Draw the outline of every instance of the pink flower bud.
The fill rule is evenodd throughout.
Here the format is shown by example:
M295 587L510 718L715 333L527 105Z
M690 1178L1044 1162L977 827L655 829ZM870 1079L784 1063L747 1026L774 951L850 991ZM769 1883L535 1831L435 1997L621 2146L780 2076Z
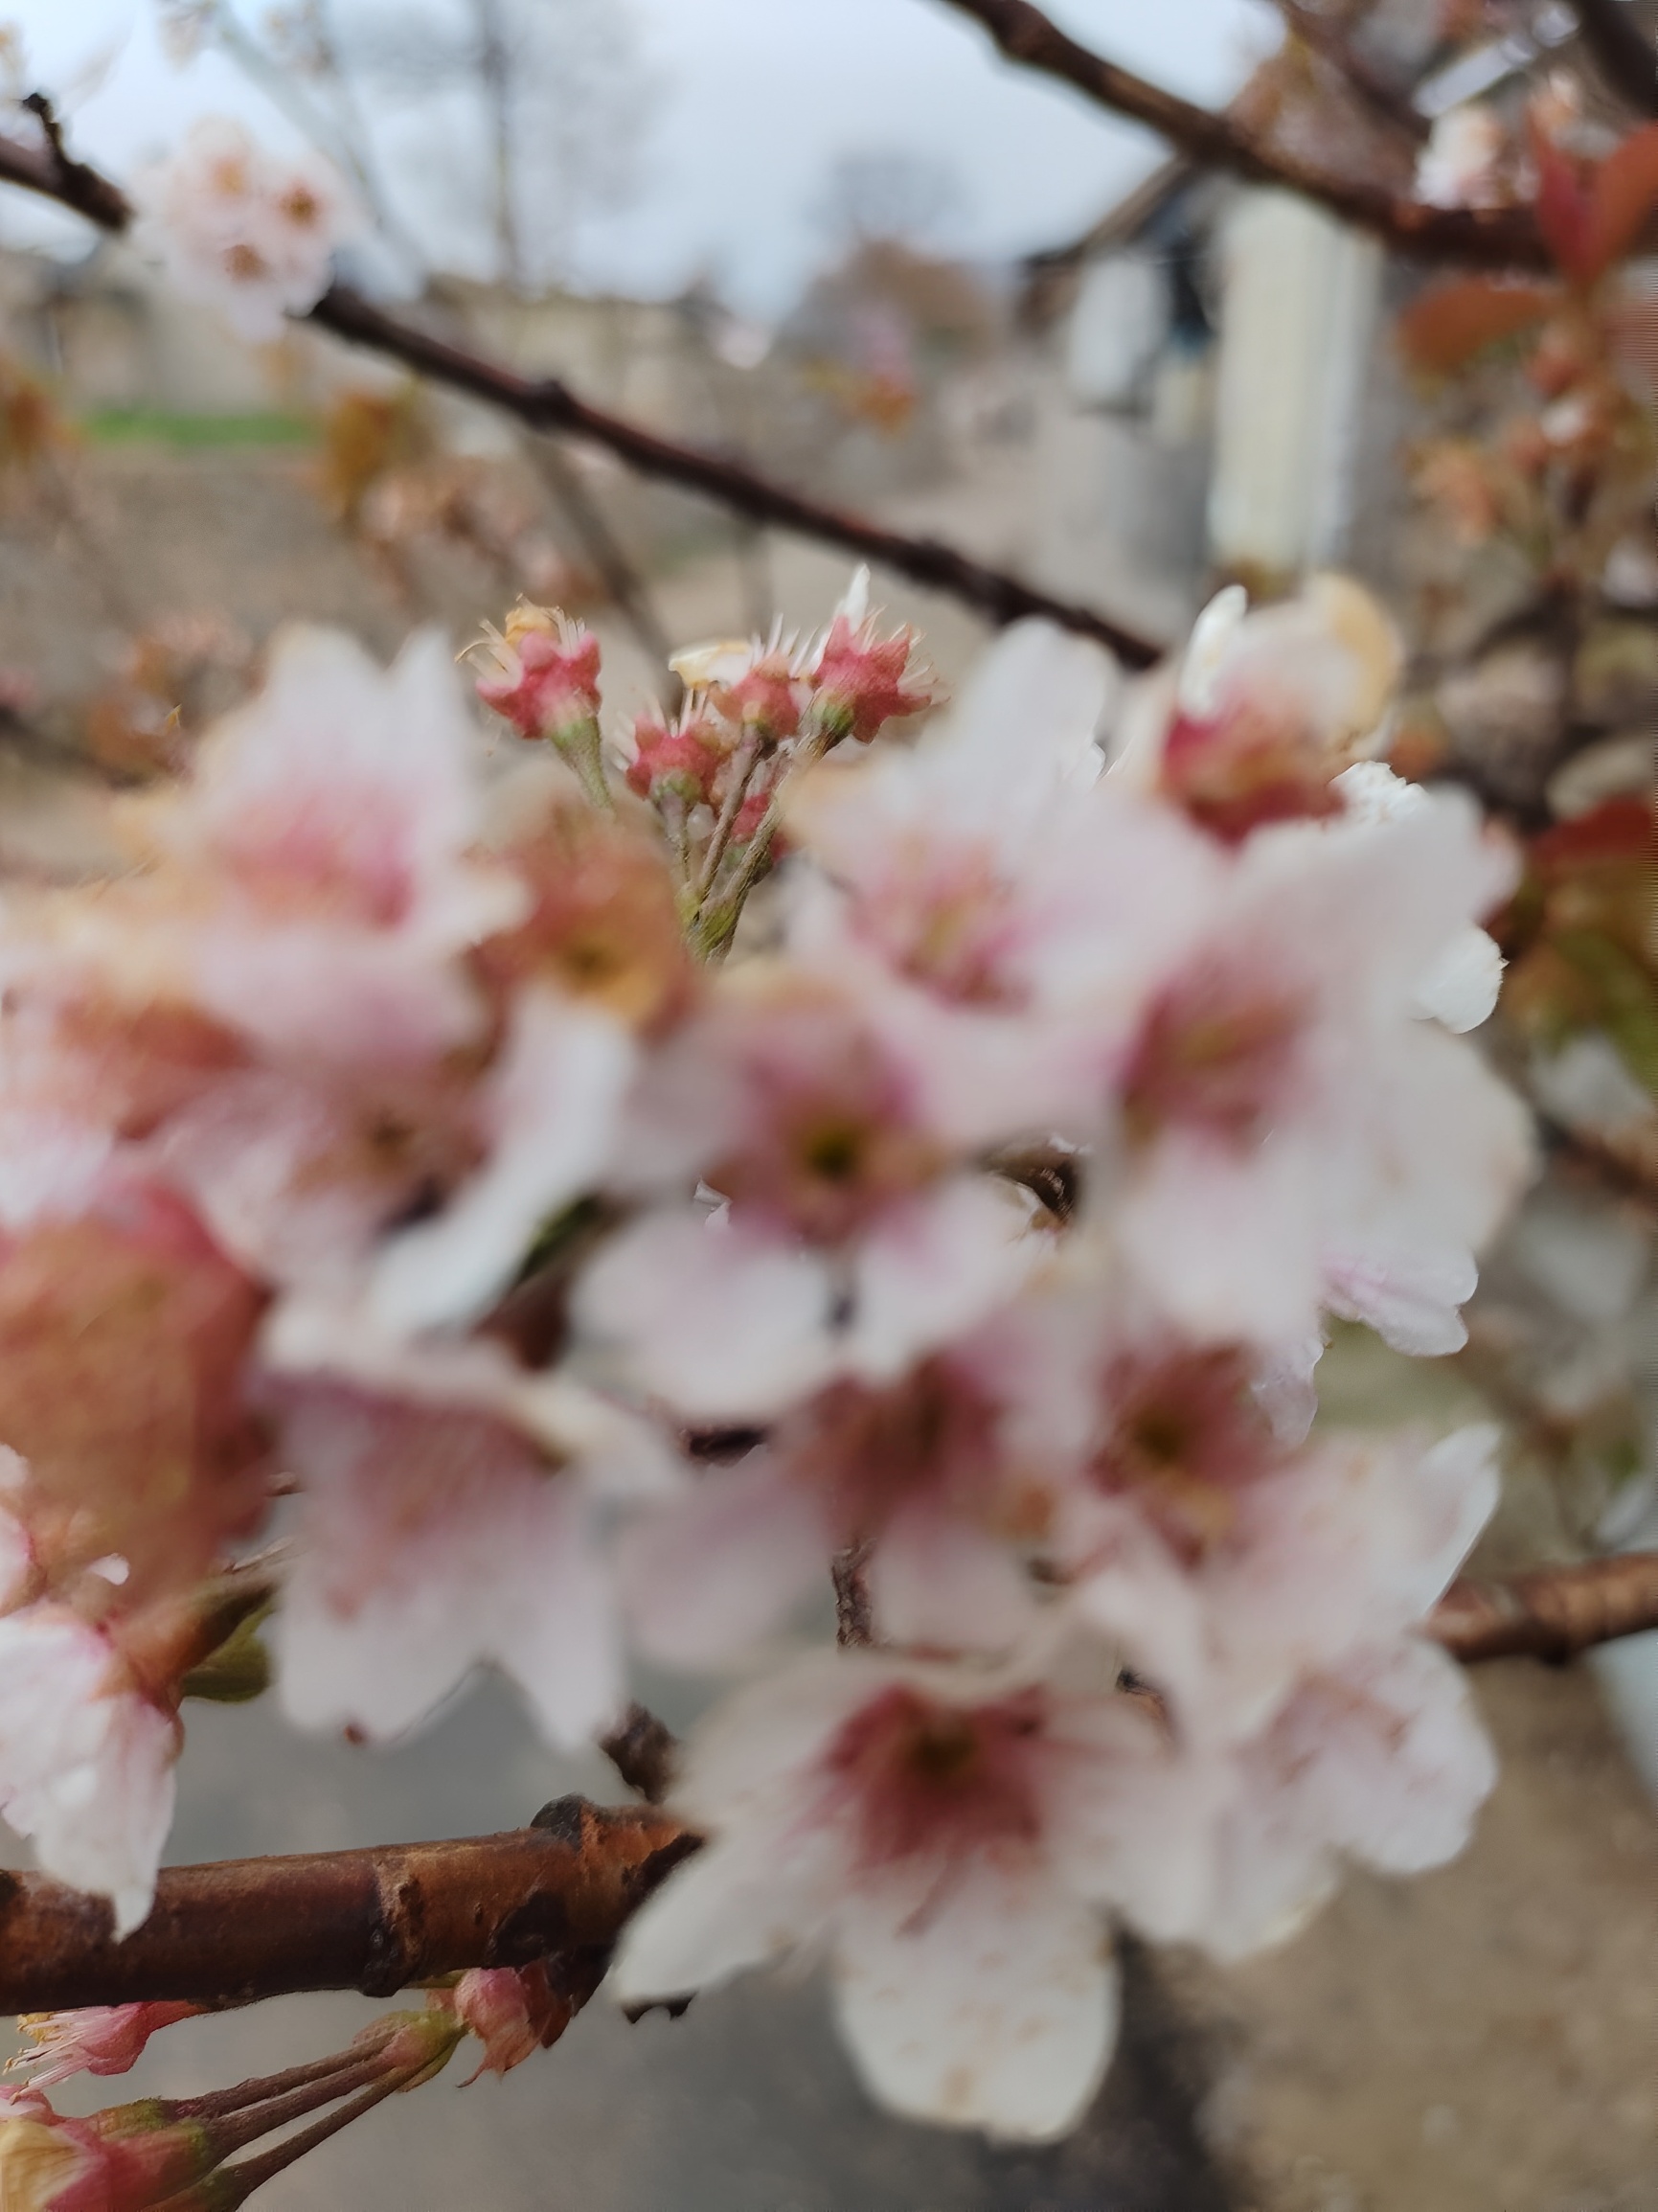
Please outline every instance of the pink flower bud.
M484 2054L477 2070L504 2074L558 2039L574 2015L570 2001L552 1991L544 1965L538 1962L526 1970L474 1970L466 1973L446 2000L456 2016L482 2043Z
M556 610L521 604L508 615L503 633L486 627L486 636L477 649L488 652L494 671L477 677L479 698L506 718L524 739L557 738L596 717L600 704L601 648L596 636Z
M161 2029L200 2013L204 2008L185 2002L159 2002L21 2016L19 2025L34 2041L35 2048L11 2063L29 2068L32 2086L38 2090L50 2087L81 2071L104 2077L127 2072L142 2054L150 2037Z
M0 2126L0 2203L9 2212L145 2212L165 2202L190 2201L184 2195L218 2162L206 2131L198 2126L173 2123L153 2100L117 2108L83 2121L57 2115L42 2097L29 2093L8 2100Z
M933 702L934 693L924 679L916 679L910 689L913 634L906 629L888 640L876 640L870 623L855 627L844 613L833 621L814 673L815 702L818 718L837 736L850 736L861 742L871 741L886 721L918 713Z
M680 797L689 805L711 799L713 781L724 759L715 726L699 718L672 729L650 715L641 716L635 725L636 756L625 774L628 787L642 797L654 799L669 793Z
M768 653L718 694L718 703L728 718L748 729L756 729L774 741L793 737L800 727L801 702L797 683L785 653Z

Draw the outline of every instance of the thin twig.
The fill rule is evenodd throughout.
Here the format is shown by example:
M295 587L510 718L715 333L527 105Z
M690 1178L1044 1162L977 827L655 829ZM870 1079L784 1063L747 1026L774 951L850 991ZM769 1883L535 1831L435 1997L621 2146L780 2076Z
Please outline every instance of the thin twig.
M552 440L537 439L531 448L536 467L549 490L650 663L654 690L665 707L676 706L680 688L667 665L673 648L646 586L602 510L566 456Z
M677 1738L657 1716L634 1700L616 1728L601 1740L599 1746L616 1768L622 1779L648 1804L661 1805L671 1787L680 1748Z
M1100 106L1147 125L1199 165L1220 170L1253 183L1278 186L1299 193L1402 252L1418 257L1508 267L1549 267L1551 260L1530 209L1440 209L1392 192L1382 186L1329 171L1268 145L1235 118L1197 106L1105 59L1074 40L1027 0L942 0L985 28L1006 58L1066 82Z
M909 536L804 497L742 466L676 443L586 403L556 377L530 378L481 358L388 315L347 286L334 285L317 304L307 319L352 342L364 345L444 384L493 403L535 428L573 436L609 450L640 472L679 486L761 523L838 547L923 586L959 600L999 627L1032 615L1103 643L1131 668L1148 667L1164 648L1085 605L1056 599L935 538Z
M215 2212L231 2212L261 2186L393 2094L410 2086L408 2080L392 2072L374 2081L331 2113L252 2158L222 2170L214 2178ZM202 2201L192 2189L158 2205L157 2212L193 2212Z
M837 1642L844 1647L864 1647L874 1642L874 1618L865 1571L873 1547L868 1541L852 1545L836 1554L831 1562L831 1575L836 1606Z

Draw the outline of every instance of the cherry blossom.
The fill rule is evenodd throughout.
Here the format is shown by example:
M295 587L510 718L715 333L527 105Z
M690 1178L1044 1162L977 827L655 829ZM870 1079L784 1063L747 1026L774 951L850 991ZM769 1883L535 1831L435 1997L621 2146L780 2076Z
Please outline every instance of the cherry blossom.
M280 338L288 316L306 313L329 285L333 253L355 227L341 181L329 166L309 151L282 157L260 147L240 125L220 117L195 123L179 150L140 180L140 243L163 262L170 281L182 294L217 308L242 337L256 342Z
M18 2025L32 2043L11 2064L25 2066L32 2088L43 2091L83 2071L102 2077L125 2073L138 2062L151 2036L183 2019L200 2015L203 2008L188 2002L170 2001L87 2008L57 2014L19 2015Z
M1417 162L1416 195L1429 205L1447 208L1492 208L1502 206L1510 197L1503 171L1507 151L1507 134L1501 118L1493 108L1480 102L1467 102L1436 117L1426 145Z
M1242 586L1229 585L1200 615L1183 657L1141 682L1126 703L1114 748L1112 779L1130 788L1162 790L1215 834L1236 839L1263 823L1339 811L1340 800L1330 787L1339 770L1377 746L1402 663L1402 647L1384 610L1362 588L1344 577L1319 574L1294 599L1250 612Z
M1117 1690L1097 1653L1050 1679L1020 1673L983 1676L880 1654L812 1655L733 1697L693 1740L676 1805L713 1838L627 1927L612 1981L623 2004L674 1997L794 1953L828 1955L840 2024L864 2082L880 2101L912 2117L979 2127L1005 2139L1052 2139L1074 2126L1103 2074L1117 2032L1117 1995L1105 1909L1120 1909L1151 1933L1186 1924L1208 1894L1209 1774L1175 1750L1153 1707Z
M1479 1249L1531 1172L1526 1119L1517 1103L1464 1046L1413 1016L1422 977L1449 943L1500 896L1510 877L1507 855L1482 838L1471 807L1446 793L1388 823L1289 824L1255 833L1235 855L1204 931L1148 1002L1120 1075L1121 1103L1113 1107L1115 1236L1152 1293L1177 1322L1196 1333L1291 1341L1313 1327L1327 1266L1375 1252L1457 1259Z
M617 1235L585 1278L579 1310L595 1337L623 1349L630 1375L695 1419L763 1416L835 1373L890 1377L917 1352L968 1327L1012 1287L1039 1254L1027 1211L1005 1185L971 1171L931 1118L915 1057L898 1034L828 978L752 961L724 979L717 998L664 1047L642 1085L622 1152L636 1174L701 1178L719 1205L665 1204Z
M883 753L851 766L827 763L789 800L786 818L807 862L789 888L789 947L804 964L854 973L866 993L888 997L916 1053L938 1113L969 1142L1038 1131L1087 1098L1150 981L1178 957L1185 933L1196 925L1218 861L1171 812L1095 789L1102 758L1094 742L1118 686L1102 650L1030 622L999 640L951 714L912 751Z
M823 1586L831 1554L856 1545L870 1554L867 1571L883 1627L908 1641L1007 1647L1030 1625L1033 1600L1024 1562L1052 1532L1056 1480L1052 1458L1024 1446L1020 1400L1039 1387L1035 1373L1016 1357L1024 1336L1014 1316L995 1316L967 1336L883 1381L840 1378L779 1417L761 1443L734 1466L703 1468L682 1495L640 1519L623 1539L624 1569L644 1647L668 1659L695 1665L738 1651L773 1630L809 1589Z
M273 1639L284 1706L305 1727L349 1726L379 1739L402 1733L425 1718L482 1663L496 1664L519 1685L549 1740L572 1748L613 1718L623 1694L619 1631L598 1539L597 1504L658 1491L671 1478L667 1455L641 1427L564 1378L522 1372L499 1346L483 1339L389 1338L358 1311L293 1302L275 1313L263 1345L268 1401L281 1425L281 1450L305 1490Z
M1305 1676L1266 1728L1243 1746L1235 1760L1238 1790L1217 1825L1214 1898L1187 1933L1223 1960L1238 1959L1292 1936L1333 1893L1344 1856L1387 1875L1414 1875L1455 1859L1467 1844L1477 1813L1494 1786L1497 1763L1461 1670L1442 1652L1417 1637L1355 1650L1329 1670Z
M1452 1580L1496 1503L1494 1431L1477 1425L1430 1445L1415 1435L1319 1435L1292 1454L1259 1458L1253 1477L1239 1481L1235 1464L1224 1460L1207 1471L1197 1452L1189 1452L1172 1480L1139 1481L1124 1495L1113 1468L1071 1525L1076 1605L1100 1631L1117 1640L1132 1667L1170 1699L1183 1727L1215 1741L1238 1742L1266 1726L1302 1677L1335 1673L1356 1652L1397 1644L1416 1630ZM1219 1494L1201 1542L1191 1536L1199 1523L1187 1493L1195 1487ZM1172 1543L1165 1487L1182 1509Z

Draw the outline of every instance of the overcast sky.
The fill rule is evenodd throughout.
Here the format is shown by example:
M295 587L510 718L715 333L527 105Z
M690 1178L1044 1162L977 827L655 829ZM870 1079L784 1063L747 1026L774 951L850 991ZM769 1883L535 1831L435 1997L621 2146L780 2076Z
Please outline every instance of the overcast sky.
M990 257L1056 241L1079 231L1159 157L1155 141L1037 78L1001 66L977 29L936 0L599 0L631 10L653 91L637 126L634 191L623 208L583 223L577 272L589 284L647 292L670 291L703 270L741 308L763 316L783 308L825 245L825 186L840 153L907 148L947 166L960 186L953 243ZM168 145L196 113L235 110L275 137L281 127L223 57L208 52L180 71L162 54L148 0L0 0L24 35L32 78L64 100L78 148L121 174ZM1273 17L1261 0L1055 0L1052 11L1077 36L1206 104L1223 101L1274 41ZM0 239L41 236L41 217L1 194ZM466 259L465 239L440 240L443 259ZM240 0L246 21L258 24L263 0ZM397 0L378 0L383 22Z

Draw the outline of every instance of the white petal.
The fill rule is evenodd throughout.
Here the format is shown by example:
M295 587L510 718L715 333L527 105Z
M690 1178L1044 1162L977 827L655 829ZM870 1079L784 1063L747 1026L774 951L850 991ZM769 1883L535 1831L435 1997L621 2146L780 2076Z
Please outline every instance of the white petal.
M581 1279L576 1297L577 1315L593 1337L620 1352L637 1385L665 1399L692 1419L718 1422L768 1418L825 1380L833 1365L827 1327L832 1295L829 1277L818 1259L690 1210L665 1211L647 1217L609 1242Z
M674 1874L627 1925L608 1985L620 2004L631 2005L714 1987L749 1968L778 1959L820 1937L836 1890L839 1860L836 1845L821 1827L794 1830L784 1817L751 1820L730 1836L715 1839Z
M1499 946L1484 929L1471 925L1455 936L1419 986L1415 1007L1420 1014L1437 1020L1453 1033L1463 1034L1482 1024L1494 1010L1499 995L1505 965Z
M865 1240L855 1262L856 1287L853 1318L845 1341L847 1362L871 1381L890 1380L909 1364L917 1354L966 1330L1012 1293L1048 1248L1042 1239L1028 1230L1028 1215L1017 1195L987 1177L958 1177L883 1219Z
M486 1162L440 1215L394 1239L378 1263L369 1295L374 1312L389 1328L407 1332L473 1319L506 1287L540 1226L597 1181L614 1142L615 1119L637 1057L630 1036L617 1023L568 1008L548 992L521 995L502 1064L489 1081L484 1107L492 1148Z
M1462 1669L1444 1653L1417 1637L1390 1650L1355 1658L1329 1686L1330 1718L1298 1731L1294 1707L1284 1716L1284 1731L1298 1736L1296 1750L1304 1760L1301 1782L1332 1841L1382 1871L1405 1876L1440 1865L1459 1855L1469 1839L1475 1815L1497 1781L1496 1762Z
M729 1656L772 1631L816 1581L827 1590L831 1539L818 1503L757 1454L755 1463L703 1474L671 1505L638 1519L622 1539L619 1563L631 1618L642 1649L668 1664L695 1667Z
M1035 1607L1032 1585L1015 1554L980 1529L941 1513L919 1510L899 1516L884 1533L868 1565L867 1581L874 1617L882 1634L901 1643L943 1649L1006 1650L1030 1630Z
M1461 1309L1477 1288L1478 1269L1466 1247L1452 1247L1348 1256L1329 1264L1327 1300L1332 1313L1369 1325L1393 1348L1411 1357L1425 1357L1453 1354L1467 1340Z
M908 2118L977 2128L1004 2140L1049 2141L1067 2133L1081 2117L1102 2079L1118 2032L1118 1988L1105 1927L1093 1910L1061 1891L1038 1867L1006 1872L988 1867L965 1873L918 1913L908 1884L858 1896L843 1906L834 1946L836 2013L861 2077L874 2098Z
M1095 740L1121 682L1115 663L1101 645L1061 631L1044 621L1032 619L1010 626L986 652L935 742L975 782L1032 780L1046 766L1064 774L1080 772L1095 760Z
M1215 594L1197 616L1181 664L1178 696L1179 712L1202 719L1214 714L1218 703L1216 681L1220 668L1248 609L1248 594L1241 584L1232 583Z

